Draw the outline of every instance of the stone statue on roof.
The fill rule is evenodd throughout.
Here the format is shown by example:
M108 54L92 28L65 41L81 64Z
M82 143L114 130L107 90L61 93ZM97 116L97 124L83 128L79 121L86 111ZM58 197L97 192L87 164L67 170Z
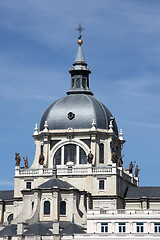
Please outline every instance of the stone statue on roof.
M123 157L120 153L119 162L119 166L121 166L122 168L123 164L123 160L122 159Z
M21 157L20 157L19 153L15 153L15 159L16 163L15 164L16 166L20 166Z
M138 165L136 165L135 172L135 177L139 177L138 176L140 169L139 170Z
M88 155L87 160L88 158L88 163L91 164L92 164L93 158L94 156L91 152L90 150L90 153Z
M28 162L28 157L24 158L26 157L23 157L25 168L28 168L29 167Z
M42 151L39 157L39 164L42 165L44 164L44 159L45 159L43 154Z
M132 160L129 165L129 173L132 173L133 171L134 166Z
M118 149L114 148L111 159L112 162L115 163L117 162L117 150Z

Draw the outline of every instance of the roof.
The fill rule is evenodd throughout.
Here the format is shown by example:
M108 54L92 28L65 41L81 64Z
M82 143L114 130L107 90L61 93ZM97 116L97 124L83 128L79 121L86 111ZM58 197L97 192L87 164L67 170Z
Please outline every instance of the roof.
M0 191L0 199L7 200L12 200L12 199L14 195L14 191L12 190L8 190L6 191Z
M47 188L51 188L58 187L60 189L67 189L74 188L72 185L65 181L59 180L61 179L53 178L51 179L40 185L39 184L39 188L45 189L45 188L49 189Z
M43 236L41 235L45 236L49 235L53 235L53 233L49 230L44 227L40 222L38 222L30 226L28 230L26 232L25 231L23 235L27 236L28 235L39 235Z
M6 226L5 228L0 231L0 237L7 236L17 236L17 230L16 232L17 226L18 225L11 225L13 224Z
M83 47L79 46L75 60L75 63L85 63L85 60L82 48Z
M126 197L127 199L132 198L130 199L135 198L140 198L144 197L153 198L160 198L160 187L129 187L127 192Z
M82 228L78 225L74 223L70 223L66 228L62 230L60 234L62 235L66 235L79 234L84 234L85 232L86 231L82 230Z
M42 117L40 124L40 131L43 131L45 122L46 120L48 125L49 130L64 129L72 128L75 129L84 129L89 128L89 130L92 126L93 119L95 120L96 126L97 128L104 129L109 129L110 116L111 117L113 116L112 115L108 109L101 103L95 98L93 96L85 94L71 94L69 95L64 97L58 100L49 106L49 107L45 112ZM118 131L117 126L115 120L113 123L113 129L117 136L118 136ZM72 114L73 116L71 119L68 114Z
M53 225L53 221L42 221L40 222L45 228L49 229L52 229ZM60 230L61 229L63 229L67 227L71 222L69 221L59 221Z

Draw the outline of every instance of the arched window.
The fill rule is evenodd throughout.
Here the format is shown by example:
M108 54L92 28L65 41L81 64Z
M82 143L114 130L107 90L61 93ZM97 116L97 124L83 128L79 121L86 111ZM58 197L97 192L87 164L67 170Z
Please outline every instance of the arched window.
M45 201L44 204L44 215L46 215L50 214L50 202L49 201Z
M74 78L72 78L72 89L74 86Z
M53 157L53 165L65 165L70 161L74 163L75 164L87 164L87 156L84 150L79 146L75 144L67 144L58 149Z
M77 78L76 83L76 87L79 88L80 88L80 80L81 79Z
M60 215L66 215L66 202L65 201L61 201L60 204Z
M61 165L61 149L62 148L58 149L54 157L54 163L57 165Z
M104 145L102 142L99 146L99 163L104 163Z
M80 148L79 155L79 164L87 164L87 158L86 154L82 148Z
M64 164L65 164L69 161L76 163L76 145L74 144L68 144L64 146Z
M8 221L9 224L13 219L13 214L10 214L7 219Z
M82 86L85 90L86 86L86 78L82 78Z

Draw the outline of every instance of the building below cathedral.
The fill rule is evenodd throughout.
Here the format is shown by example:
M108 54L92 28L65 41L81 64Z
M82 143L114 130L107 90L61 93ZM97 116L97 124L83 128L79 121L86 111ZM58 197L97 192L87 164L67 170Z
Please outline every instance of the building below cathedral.
M118 128L114 117L108 109L94 97L89 86L89 77L91 70L88 66L83 55L82 46L83 42L80 35L78 41L78 50L76 58L72 68L69 72L71 76L71 87L67 92L67 96L61 98L50 105L44 113L41 119L39 129L36 123L35 131L33 135L36 147L35 157L29 169L27 157L24 160L25 167L21 167L22 160L18 152L16 155L14 191L0 191L0 239L10 239L14 240L21 239L34 239L38 240L43 239L49 240L54 239L75 239L79 240L116 239L160 239L160 187L139 187L138 165L133 172L133 165L131 161L129 168L124 168L121 150L125 142L122 130L118 132Z

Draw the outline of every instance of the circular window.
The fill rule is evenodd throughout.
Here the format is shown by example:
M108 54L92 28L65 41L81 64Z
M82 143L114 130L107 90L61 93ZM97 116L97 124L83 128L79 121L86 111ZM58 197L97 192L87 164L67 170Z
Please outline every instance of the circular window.
M69 112L68 115L69 120L72 120L75 116L75 114L71 112Z

